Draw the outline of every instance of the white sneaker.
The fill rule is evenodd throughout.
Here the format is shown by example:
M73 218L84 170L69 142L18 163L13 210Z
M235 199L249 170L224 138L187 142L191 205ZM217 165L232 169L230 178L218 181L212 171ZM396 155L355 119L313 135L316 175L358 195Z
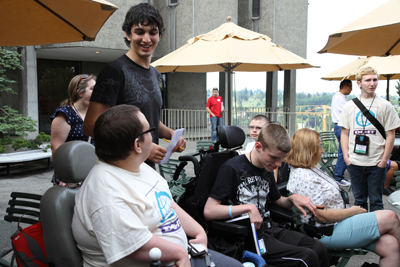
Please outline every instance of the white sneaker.
M342 179L342 180L338 182L341 186L349 186L352 184L350 182L344 179Z

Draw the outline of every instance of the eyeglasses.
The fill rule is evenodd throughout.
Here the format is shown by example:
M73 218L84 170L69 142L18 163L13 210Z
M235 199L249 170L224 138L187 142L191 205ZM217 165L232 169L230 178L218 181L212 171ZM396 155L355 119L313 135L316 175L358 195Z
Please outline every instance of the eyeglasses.
M79 85L82 80L85 79L89 78L89 75L87 74L83 74L80 79L77 85L77 88L79 88Z
M255 130L261 130L262 128L263 127L255 126L249 126L247 127L251 130L257 129Z
M138 134L136 137L137 138L138 138L142 135L146 134L147 133L153 133L155 129L155 127L153 126L149 126L151 127L147 130L143 132Z

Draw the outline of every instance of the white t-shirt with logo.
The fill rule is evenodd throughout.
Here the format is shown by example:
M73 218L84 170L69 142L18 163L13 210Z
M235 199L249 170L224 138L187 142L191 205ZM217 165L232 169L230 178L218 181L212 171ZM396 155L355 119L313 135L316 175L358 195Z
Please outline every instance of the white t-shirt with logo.
M348 101L343 108L340 120L338 125L350 130L349 131L349 158L353 165L362 166L376 166L382 158L386 141L375 127L363 114L353 101ZM358 97L363 104L370 112L382 125L386 132L400 127L400 120L398 115L393 106L388 101L376 95L375 98L361 99ZM368 155L362 155L354 153L355 140L356 135L363 134L369 137L369 144Z
M126 257L147 243L154 235L187 248L187 238L176 213L171 207L172 199L167 183L154 169L143 163L140 167L140 173L133 173L106 163L99 160L91 171L76 195L76 202L72 226L74 237L82 254L85 266L133 266L149 266L149 263L137 262Z

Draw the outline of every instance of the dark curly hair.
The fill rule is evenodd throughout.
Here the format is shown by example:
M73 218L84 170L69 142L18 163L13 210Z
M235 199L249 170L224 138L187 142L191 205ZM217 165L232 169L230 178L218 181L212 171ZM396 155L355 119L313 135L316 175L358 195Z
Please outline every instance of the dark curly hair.
M121 29L129 35L131 34L131 30L134 25L138 25L140 24L146 26L150 25L153 26L157 26L159 31L159 35L162 36L165 30L164 25L163 19L157 8L152 5L146 3L142 3L131 7L126 14L125 21L124 21ZM125 42L128 47L130 47L130 43L126 37L124 37Z

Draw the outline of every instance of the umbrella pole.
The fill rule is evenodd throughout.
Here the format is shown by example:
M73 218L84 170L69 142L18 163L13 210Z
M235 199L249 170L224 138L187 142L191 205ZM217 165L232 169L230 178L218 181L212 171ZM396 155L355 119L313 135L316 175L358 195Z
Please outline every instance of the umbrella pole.
M228 78L228 125L232 125L232 103L231 96L232 98L231 85L231 72L232 72L231 68L231 64L229 62L228 64L227 72Z
M387 100L388 102L390 97L389 92L389 87L390 79L393 75L394 77L394 74L390 74L386 75L382 75L387 78L387 87L386 91L387 95Z
M389 77L387 77L387 88L386 93L387 91L387 101L389 101L389 80L390 82Z

